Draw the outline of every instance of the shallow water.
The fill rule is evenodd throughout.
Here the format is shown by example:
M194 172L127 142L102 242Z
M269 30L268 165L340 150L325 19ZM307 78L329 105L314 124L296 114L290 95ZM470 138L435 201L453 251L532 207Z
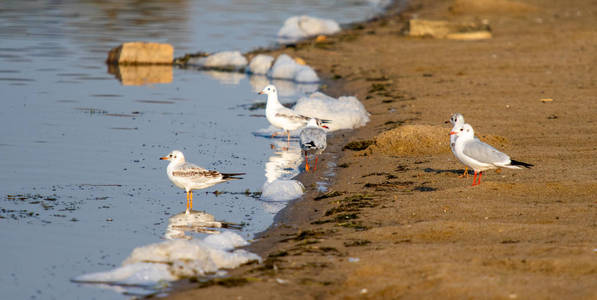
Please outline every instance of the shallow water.
M123 297L112 291L71 283L70 279L80 274L107 270L120 265L135 247L157 242L164 238L170 217L185 210L185 193L170 184L165 173L167 163L157 159L175 149L182 150L189 161L225 172L247 172L243 179L195 192L194 210L206 210L220 221L245 224L238 232L246 239L267 228L275 215L286 204L261 201L254 195L271 176L289 179L299 172L300 154L280 150L280 141L252 135L268 126L263 109L249 110L252 104L266 100L254 92L268 83L261 78L249 78L244 75L176 69L159 70L164 75L149 85L128 85L139 83L116 78L104 63L108 50L125 41L140 40L167 42L174 45L176 56L195 51L245 50L274 44L276 32L287 17L300 14L331 18L344 23L366 18L378 11L365 2L318 1L186 1L82 1L70 4L52 1L26 1L3 2L0 12L0 81L2 108L0 116L0 236L2 240L0 286L6 299L63 299L65 294L71 299L110 299ZM290 102L313 87L284 84L282 101ZM216 196L216 190L225 192Z

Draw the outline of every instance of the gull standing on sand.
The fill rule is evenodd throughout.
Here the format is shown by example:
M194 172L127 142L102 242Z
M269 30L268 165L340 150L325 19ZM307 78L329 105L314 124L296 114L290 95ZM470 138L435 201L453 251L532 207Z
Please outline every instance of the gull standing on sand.
M455 130L451 131L449 135L457 135L454 147L454 153L457 158L466 165L472 168L474 172L473 186L481 184L482 172L489 169L495 169L500 167L514 169L521 169L521 167L531 168L534 165L514 160L511 160L508 155L479 140L475 139L474 135L474 131L471 125L467 124L463 124ZM477 173L478 174L478 183L477 180Z
M208 170L194 164L185 161L182 151L174 150L166 156L159 159L164 160L169 160L170 162L167 168L167 173L168 177L173 184L180 188L185 189L187 200L187 205L185 213L188 215L192 210L192 190L208 188L216 184L236 179L243 179L235 176L243 175L246 173L223 173L213 170Z
M451 132L455 131L460 127L465 124L464 120L463 115L459 113L456 113L451 116L449 121L453 126ZM454 155L456 156L455 148L454 148L458 135L454 134L450 134L450 147ZM458 176L461 177L467 177L468 179L468 166L465 165L465 170L463 174ZM464 164L463 160L461 162Z
M288 142L290 139L290 131L298 129L305 126L310 118L299 114L292 110L283 106L279 101L277 88L273 85L267 85L259 94L267 94L266 113L266 118L273 126L284 129L288 136ZM273 137L279 134L277 132L272 135ZM325 123L329 121L321 120Z
M327 145L326 138L326 132L320 127L327 128L327 126L321 126L320 122L315 118L311 118L308 122L306 127L302 129L299 136L300 140L300 146L303 151L305 155L305 162L306 160L305 168L307 172L309 171L308 154L315 154L315 165L313 170L316 170L318 158L318 155L322 153L325 149Z

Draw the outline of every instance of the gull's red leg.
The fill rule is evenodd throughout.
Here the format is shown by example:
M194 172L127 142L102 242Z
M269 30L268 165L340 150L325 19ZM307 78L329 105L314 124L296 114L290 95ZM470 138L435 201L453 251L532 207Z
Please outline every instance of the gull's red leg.
M315 171L317 168L318 157L316 154L316 157L314 169Z
M472 186L475 186L476 184L477 172L475 169L474 174L473 182Z
M306 150L305 152L305 162L306 160L305 168L308 173L309 171L308 156Z
M479 186L481 183L481 179L483 172L479 172L478 183Z

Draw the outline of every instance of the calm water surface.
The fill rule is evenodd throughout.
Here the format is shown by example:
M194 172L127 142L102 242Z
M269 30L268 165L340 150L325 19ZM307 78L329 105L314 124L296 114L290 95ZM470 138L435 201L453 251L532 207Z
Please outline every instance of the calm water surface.
M207 211L219 220L246 224L238 233L248 239L268 227L283 204L267 203L241 193L247 191L258 192L268 177L290 178L298 173L297 160L301 156L270 149L270 144L280 144L251 133L268 126L262 109L248 110L252 103L266 101L254 92L267 82L242 75L168 69L166 79L152 85L130 85L111 74L104 62L108 50L123 42L140 40L174 44L176 57L194 51L245 50L274 44L276 33L287 17L302 14L331 18L343 23L365 19L378 11L363 1L172 1L3 1L0 7L0 102L0 238L3 242L0 251L0 285L3 299L119 299L124 297L115 292L71 283L69 279L80 274L108 270L120 265L135 247L163 240L169 217L185 210L184 192L170 184L165 173L167 163L157 159L175 149L182 150L189 161L225 172L247 172L246 178L207 189L228 192L220 195L196 191L194 209ZM301 94L301 87L286 85L283 100L290 102Z

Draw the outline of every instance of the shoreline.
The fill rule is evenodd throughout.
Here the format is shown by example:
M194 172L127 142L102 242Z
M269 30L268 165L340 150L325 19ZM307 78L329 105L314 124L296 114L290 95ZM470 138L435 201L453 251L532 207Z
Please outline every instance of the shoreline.
M302 58L315 68L327 87L323 92L335 97L348 93L356 96L371 114L371 121L364 127L347 133L339 132L330 140L329 153L338 153L336 175L325 196L310 188L299 200L294 200L276 216L273 225L247 248L264 258L264 263L246 265L229 272L230 277L202 282L180 282L168 298L189 299L197 297L262 299L267 298L446 298L485 297L499 299L534 298L562 298L587 299L597 296L595 249L597 234L595 223L597 183L595 170L585 167L595 164L597 125L594 121L596 83L594 79L597 72L591 62L597 43L597 9L583 0L564 4L539 1L514 2L502 0L486 0L478 7L465 0L435 2L421 0L412 2L400 17L392 11L331 36L322 46L311 40L299 43L296 47L275 49L267 53L284 53ZM495 136L500 143L494 145L517 159L535 164L533 170L505 170L500 173L487 172L482 185L470 188L471 179L460 179L456 175L464 169L447 149L432 153L388 154L377 151L375 147L358 151L342 150L349 141L373 140L381 133L404 129L405 125L428 126L446 135L450 128L443 123L455 112L461 112L479 135ZM438 19L452 21L489 20L494 38L482 41L458 41L427 38L410 38L402 35L406 21L414 15L422 19ZM312 179L326 170L318 169L315 173L299 175L301 180L308 177Z

